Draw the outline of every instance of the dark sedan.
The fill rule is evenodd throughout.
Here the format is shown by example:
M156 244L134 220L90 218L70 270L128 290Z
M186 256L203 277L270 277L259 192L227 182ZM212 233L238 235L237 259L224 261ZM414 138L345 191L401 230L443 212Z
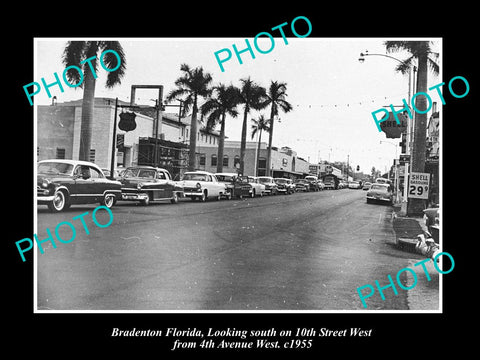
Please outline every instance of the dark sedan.
M99 203L109 208L113 206L117 200L121 199L121 186L120 182L107 179L100 168L94 164L86 161L52 159L54 160L45 160L38 162L37 171L37 203L43 205L47 205L50 210L54 212L59 212L68 208L73 204L80 204Z
M159 201L168 200L172 203L177 203L179 198L184 196L184 189L172 180L171 174L165 169L148 166L139 166L135 167L130 167L125 170L120 181L122 184L122 200L131 201L139 201L142 205L147 205L152 201Z

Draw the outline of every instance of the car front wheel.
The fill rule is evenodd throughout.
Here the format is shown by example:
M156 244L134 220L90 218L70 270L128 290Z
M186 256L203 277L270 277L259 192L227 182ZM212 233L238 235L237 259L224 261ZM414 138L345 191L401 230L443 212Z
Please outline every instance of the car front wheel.
M178 203L178 194L175 192L174 192L172 197L170 201L171 201L172 204L174 204Z
M54 197L51 203L48 204L49 211L50 210L54 212L60 212L69 207L67 203L67 201L66 196L64 192L60 190L56 190L58 191L55 191Z
M206 202L207 198L207 196L206 191L204 191L201 196L200 199L201 202Z

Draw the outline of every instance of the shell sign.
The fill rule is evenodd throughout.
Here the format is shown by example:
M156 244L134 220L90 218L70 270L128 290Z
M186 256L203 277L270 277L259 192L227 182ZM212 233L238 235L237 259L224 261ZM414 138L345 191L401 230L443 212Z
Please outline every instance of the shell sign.
M407 129L407 117L403 114L397 114L400 124L396 122L394 114L391 112L388 113L388 119L384 120L386 116L382 119L380 124L381 130L385 133L387 138L400 138L402 133Z

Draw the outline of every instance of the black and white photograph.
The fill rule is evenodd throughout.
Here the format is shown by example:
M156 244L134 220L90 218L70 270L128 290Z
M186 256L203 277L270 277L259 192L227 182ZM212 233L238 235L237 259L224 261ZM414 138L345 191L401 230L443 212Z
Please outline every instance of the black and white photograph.
M14 298L27 325L59 333L60 339L83 338L116 350L146 344L173 356L209 352L321 353L322 346L350 344L369 346L394 339L409 344L444 339L445 333L434 335L459 308L450 299L459 297L465 272L466 239L447 230L451 224L467 226L467 208L452 201L466 198L475 181L473 166L465 166L453 133L465 131L465 108L476 92L470 61L463 61L459 41L445 30L410 31L344 31L329 29L315 12L287 11L266 17L238 18L229 26L225 18L206 30L185 20L182 31L91 31L36 31L23 42L28 51L22 61L32 72L19 72L15 82L16 106L23 110L11 124L24 128L28 146L9 160L9 167L25 168L22 189L8 223L22 222L22 226L8 226L8 256L14 264ZM425 330L424 339L413 339Z
M306 37L312 25L305 16L291 23L303 28L284 38L264 33L252 40L236 38L166 39L125 38L113 39L36 39L36 82L25 89L36 103L37 135L37 196L36 311L115 310L186 311L441 311L440 259L447 269L454 266L441 247L440 229L441 213L441 101L447 86L427 90L441 83L442 39L334 38L319 39ZM469 85L463 78L454 80L453 85ZM424 180L413 186L412 175Z

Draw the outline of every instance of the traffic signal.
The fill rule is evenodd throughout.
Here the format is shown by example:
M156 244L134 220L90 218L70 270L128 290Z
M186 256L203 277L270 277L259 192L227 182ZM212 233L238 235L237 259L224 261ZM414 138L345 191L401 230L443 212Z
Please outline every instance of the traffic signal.
M357 165L356 170L357 172L360 171L360 167L361 166Z

